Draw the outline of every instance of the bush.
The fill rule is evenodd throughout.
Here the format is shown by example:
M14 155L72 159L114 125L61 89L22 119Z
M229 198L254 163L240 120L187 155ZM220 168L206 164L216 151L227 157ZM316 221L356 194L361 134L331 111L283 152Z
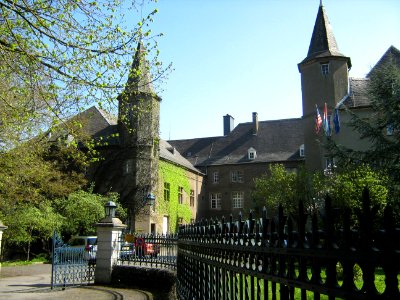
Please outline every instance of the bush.
M114 266L112 273L112 286L119 286L129 288L133 288L142 289L151 292L153 295L155 300L160 299L176 299L175 290L176 274L171 271L163 269L158 269L130 266Z

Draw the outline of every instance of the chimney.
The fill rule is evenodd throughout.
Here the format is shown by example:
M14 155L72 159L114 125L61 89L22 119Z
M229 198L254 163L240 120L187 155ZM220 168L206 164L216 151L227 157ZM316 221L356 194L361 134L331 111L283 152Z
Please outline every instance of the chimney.
M234 118L230 115L228 114L223 117L223 132L224 136L228 135L233 129L234 125Z
M253 120L253 134L256 135L257 135L258 131L259 124L258 123L258 116L257 112L253 112L252 116Z

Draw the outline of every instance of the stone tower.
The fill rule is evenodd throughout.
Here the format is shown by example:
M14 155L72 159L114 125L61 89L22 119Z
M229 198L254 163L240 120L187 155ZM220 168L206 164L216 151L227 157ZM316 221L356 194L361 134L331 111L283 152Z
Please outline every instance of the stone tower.
M131 231L135 231L135 223L138 215L143 215L146 210L146 195L156 191L158 172L159 150L159 127L160 105L161 98L156 95L153 89L149 65L146 59L146 50L140 41L138 45L125 89L118 97L119 110L118 113L118 128L120 144L126 158L123 166L124 172L124 180L126 183L129 194L125 196L125 204L128 208L128 226Z
M348 72L351 67L351 59L340 53L331 27L326 13L321 1L313 31L307 57L297 65L301 74L303 118L304 128L304 140L306 163L306 167L310 170L320 170L326 168L326 155L323 149L322 144L326 138L323 132L316 134L315 128L316 106L318 106L322 117L324 108L324 104L327 103L328 111L329 116L337 104L348 92Z

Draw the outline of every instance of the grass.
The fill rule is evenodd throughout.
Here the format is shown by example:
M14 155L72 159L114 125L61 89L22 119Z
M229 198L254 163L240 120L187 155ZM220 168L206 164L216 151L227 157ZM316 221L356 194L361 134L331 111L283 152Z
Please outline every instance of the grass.
M45 263L49 262L47 258L43 257L38 257L28 261L26 260L7 261L1 262L1 266L3 267L14 266L19 266L35 264L41 263Z
M375 271L375 285L376 289L379 293L383 293L386 287L385 282L385 275L382 269L378 268ZM263 299L264 289L264 282L262 281L259 283L261 288L257 289L257 279L253 277L255 289L251 291L253 293L254 299ZM354 283L357 289L361 289L363 285L362 272L358 271L359 266L355 266L355 270L354 271L356 275L354 279ZM246 275L247 287L245 287L246 283L242 280L244 294L245 293L250 291L249 289L251 281L251 277ZM301 299L301 289L295 287L294 296L295 299ZM236 287L233 288L238 291L240 278L240 277L244 275L235 274L235 281ZM272 294L272 282L268 282L268 299L273 299ZM314 300L314 293L311 291L306 291L306 299ZM276 282L276 299L280 299L280 284ZM323 282L326 279L325 270L321 270L321 276ZM320 294L320 300L329 299L327 295ZM400 290L400 273L398 275L399 288ZM228 276L226 279L229 285L229 274L225 274ZM311 273L309 269L308 272L309 278L311 278ZM338 279L338 284L341 285L342 281ZM340 298L334 298L337 299L342 299Z

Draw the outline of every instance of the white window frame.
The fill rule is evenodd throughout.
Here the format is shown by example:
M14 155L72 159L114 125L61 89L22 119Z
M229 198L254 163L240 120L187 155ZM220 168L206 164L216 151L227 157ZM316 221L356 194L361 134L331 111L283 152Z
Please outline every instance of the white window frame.
M299 156L301 157L305 157L305 151L304 144L302 144L299 149Z
M219 183L219 173L218 171L214 171L213 174L213 182L214 184Z
M221 209L221 193L210 193L210 208L213 209Z
M249 160L253 160L257 157L256 152L257 151L253 148L249 148L248 151L248 158Z
M244 180L243 179L244 175L243 177L243 171L241 170L234 170L232 171L231 172L231 182L236 183L243 183Z
M232 208L236 209L239 208L243 208L244 202L244 192L242 191L235 191L233 192L232 193Z

